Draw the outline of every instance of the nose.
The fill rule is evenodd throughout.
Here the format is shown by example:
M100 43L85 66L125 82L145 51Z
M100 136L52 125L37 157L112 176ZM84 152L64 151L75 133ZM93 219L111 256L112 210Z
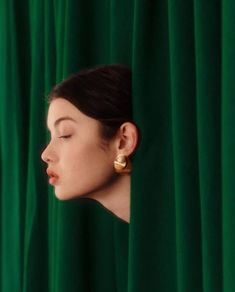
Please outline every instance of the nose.
M51 158L48 156L47 151L47 146L42 153L41 155L41 159L45 162L47 163L51 161Z

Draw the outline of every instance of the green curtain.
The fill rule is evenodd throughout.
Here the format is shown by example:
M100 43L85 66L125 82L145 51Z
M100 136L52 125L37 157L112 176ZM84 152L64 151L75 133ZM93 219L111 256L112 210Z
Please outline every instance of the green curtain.
M1 0L0 5L0 155L1 162L0 177L1 188L0 212L0 292L7 292L76 292L158 292L200 292L235 292L235 178L235 137L234 133L235 109L235 37L234 20L235 2L231 0L177 0L129 0L43 0ZM142 140L134 159L131 186L131 220L129 224L115 216L96 201L87 199L60 201L56 199L45 172L46 166L39 156L49 140L46 124L47 105L46 96L53 85L82 68L121 62L133 70L133 103L134 117L142 132Z

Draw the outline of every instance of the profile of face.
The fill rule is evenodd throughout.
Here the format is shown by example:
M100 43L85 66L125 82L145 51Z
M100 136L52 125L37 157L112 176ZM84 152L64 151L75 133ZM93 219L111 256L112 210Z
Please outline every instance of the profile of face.
M80 110L67 100L63 98L56 98L50 103L47 118L47 125L51 135L50 142L44 150L41 155L42 160L48 164L48 169L54 172L58 177L53 184L55 188L55 194L58 199L65 200L80 196L84 196L98 192L113 180L117 174L115 172L113 166L113 162L117 153L117 141L114 139L105 144L101 134L101 126L100 122L82 113Z

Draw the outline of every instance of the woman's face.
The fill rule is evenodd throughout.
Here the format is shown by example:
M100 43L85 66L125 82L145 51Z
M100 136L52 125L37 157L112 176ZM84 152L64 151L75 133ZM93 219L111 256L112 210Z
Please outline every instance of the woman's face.
M48 168L58 175L58 179L53 184L55 188L55 196L61 200L65 200L84 195L95 193L101 190L110 183L115 174L113 167L113 163L116 154L114 144L110 141L105 147L100 132L100 123L96 120L87 116L80 111L71 103L65 99L61 98L57 98L51 102L48 112L47 123L49 129L51 133L51 139L41 156L42 160L48 163ZM71 118L75 121L65 119L61 120L65 117Z

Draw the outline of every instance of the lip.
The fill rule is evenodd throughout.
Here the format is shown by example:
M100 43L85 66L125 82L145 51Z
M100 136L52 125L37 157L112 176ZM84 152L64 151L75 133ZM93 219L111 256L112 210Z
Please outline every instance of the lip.
M49 183L53 185L56 184L57 180L58 182L58 177L52 177L49 179Z
M49 183L53 185L56 184L59 178L59 177L53 170L48 168L46 171L49 177L50 177L49 182Z
M46 171L49 177L50 176L52 178L59 178L59 177L55 172L48 168Z

